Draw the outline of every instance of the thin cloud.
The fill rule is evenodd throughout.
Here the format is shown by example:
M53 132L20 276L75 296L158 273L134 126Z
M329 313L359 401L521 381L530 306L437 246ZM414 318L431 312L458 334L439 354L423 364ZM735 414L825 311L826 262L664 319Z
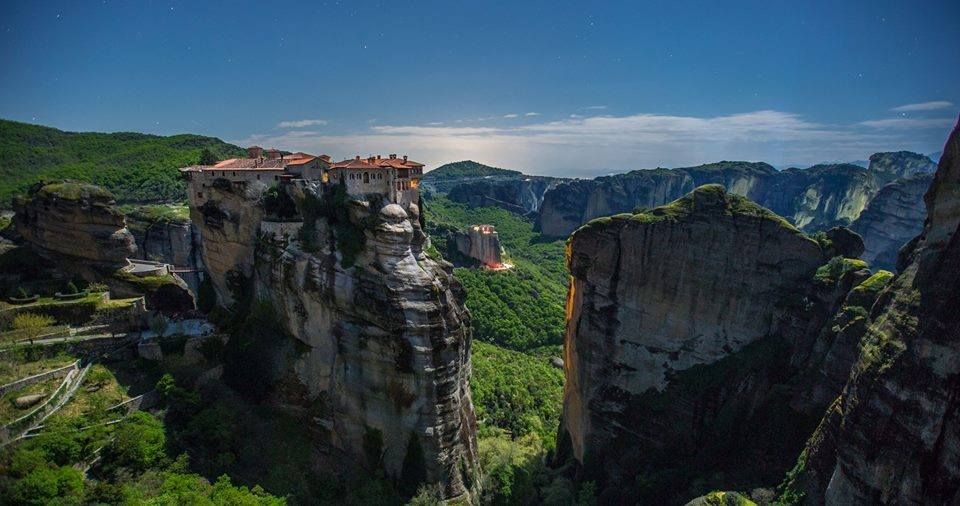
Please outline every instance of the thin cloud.
M953 124L954 120L950 118L892 118L886 119L864 121L859 124L876 129L919 129L942 128L950 128Z
M892 108L891 111L898 112L914 112L940 110L952 108L954 104L950 101L931 101L919 103L907 104Z
M516 118L520 115L513 113L509 114L507 114L503 116L503 118L507 119L511 119Z
M541 114L537 112L528 112L523 115L527 117L533 117L538 116Z
M585 110L603 110L607 109L607 105L594 105L592 106L588 106L583 109Z
M302 128L312 126L322 126L328 123L326 120L318 119L304 119L302 120L294 120L282 121L277 124L277 128L285 129L292 128Z

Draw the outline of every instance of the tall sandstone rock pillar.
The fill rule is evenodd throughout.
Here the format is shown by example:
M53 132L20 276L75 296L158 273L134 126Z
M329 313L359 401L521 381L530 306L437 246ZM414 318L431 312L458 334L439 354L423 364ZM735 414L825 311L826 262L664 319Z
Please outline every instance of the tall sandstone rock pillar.
M257 358L273 365L262 381L276 386L274 395L284 403L297 404L310 410L319 445L329 445L351 456L357 464L415 488L419 481L438 486L444 498L470 498L478 482L476 423L469 386L471 334L470 315L464 305L465 293L452 274L452 265L431 260L422 250L426 237L420 227L418 207L350 199L316 183L299 183L281 187L296 203L304 222L272 221L261 206L230 185L206 189L204 205L191 207L193 220L201 230L204 260L222 305L230 306L249 296L269 306L289 339L266 346L272 355ZM236 293L239 279L250 293Z
M594 220L574 233L567 249L571 277L566 315L564 404L558 447L559 461L575 460L579 479L597 481L602 502L663 501L668 504L682 499L695 477L729 473L769 472L776 478L790 465L789 455L777 458L772 447L780 444L796 452L816 421L804 415L803 401L794 406L786 384L810 354L818 329L846 292L824 284L822 299L814 296L814 274L828 255L820 246L777 215L715 185L706 185L667 205L652 210ZM765 428L781 421L792 426L773 438ZM824 406L815 402L817 416ZM738 462L729 460L739 450Z
M784 502L839 505L858 504L957 504L960 499L960 232L960 123L948 139L932 183L924 198L928 215L922 233L901 252L899 272L873 308L870 330L861 342L861 352L842 394L827 412L816 433L810 439L782 491Z

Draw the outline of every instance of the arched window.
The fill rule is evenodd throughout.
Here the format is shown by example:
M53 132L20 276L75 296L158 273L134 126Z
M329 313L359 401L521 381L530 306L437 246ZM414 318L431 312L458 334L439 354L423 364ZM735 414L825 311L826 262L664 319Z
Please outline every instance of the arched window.
M369 184L370 181L369 174L368 172L364 172L363 175L363 183L365 184Z

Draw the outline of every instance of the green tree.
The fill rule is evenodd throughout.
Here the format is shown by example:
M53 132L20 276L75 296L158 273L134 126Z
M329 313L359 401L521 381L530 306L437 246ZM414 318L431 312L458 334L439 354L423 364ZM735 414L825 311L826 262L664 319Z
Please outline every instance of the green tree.
M13 484L11 498L12 504L33 505L66 504L80 504L83 497L83 476L81 472L71 467L62 467L58 468L38 468Z
M201 165L215 165L218 161L216 156L209 148L205 148L200 152L199 163Z
M165 457L166 437L162 423L150 414L143 412L135 412L122 421L117 427L114 433L114 438L108 446L106 450L112 464L120 467L124 467L139 471L143 471L159 464Z

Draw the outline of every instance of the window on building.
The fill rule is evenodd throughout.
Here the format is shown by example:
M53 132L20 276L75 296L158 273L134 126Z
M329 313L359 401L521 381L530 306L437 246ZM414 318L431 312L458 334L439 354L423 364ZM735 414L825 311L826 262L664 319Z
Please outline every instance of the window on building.
M368 172L364 172L363 175L363 180L364 184L369 184L370 181L369 174Z
M197 192L197 196L198 198L202 198L203 196L203 192Z
M256 176L257 181L258 180L260 180L260 176L258 173Z

